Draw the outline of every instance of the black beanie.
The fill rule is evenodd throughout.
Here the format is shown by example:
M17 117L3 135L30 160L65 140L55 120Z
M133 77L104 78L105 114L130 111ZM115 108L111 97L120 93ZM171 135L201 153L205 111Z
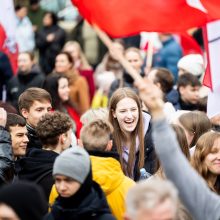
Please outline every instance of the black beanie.
M21 181L12 184L6 185L1 188L0 189L0 203L4 203L12 208L21 220L42 220L43 216L47 213L48 205L45 197L40 187L33 183Z

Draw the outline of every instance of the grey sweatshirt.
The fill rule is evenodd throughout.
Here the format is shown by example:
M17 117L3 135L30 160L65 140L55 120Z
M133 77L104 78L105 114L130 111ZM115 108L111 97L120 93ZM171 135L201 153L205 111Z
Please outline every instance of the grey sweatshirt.
M153 120L153 138L155 145L155 149L163 167L167 178L171 180L176 186L179 192L181 199L192 215L195 220L220 220L220 197L209 189L206 183L203 179L191 166L185 157L182 153L179 146L174 132L165 119L159 119L157 120Z

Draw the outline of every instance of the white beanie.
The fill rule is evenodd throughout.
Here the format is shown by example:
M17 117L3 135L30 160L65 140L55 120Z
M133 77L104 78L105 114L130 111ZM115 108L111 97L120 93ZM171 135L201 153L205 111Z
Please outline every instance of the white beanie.
M204 62L203 57L199 54L190 54L183 57L179 60L177 65L180 70L180 68L196 76L200 76L204 73L205 69L204 66Z

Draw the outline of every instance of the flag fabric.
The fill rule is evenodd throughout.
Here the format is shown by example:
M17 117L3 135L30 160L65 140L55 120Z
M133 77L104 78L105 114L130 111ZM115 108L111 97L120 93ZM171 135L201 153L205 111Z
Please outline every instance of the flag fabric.
M220 4L219 0L201 0L201 2L204 7L209 13L210 14L211 14L213 18L218 19L220 18L219 16L220 16L219 12L220 10ZM195 1L197 0L192 0Z
M181 46L183 50L183 54L184 56L190 54L199 54L203 55L203 52L201 48L194 38L187 33L182 33L178 35L177 36L178 41Z
M201 26L213 19L216 18L209 14L203 4L204 0L137 0L139 1L131 0L112 0L108 1L98 0L72 0L73 4L77 7L80 13L89 23L98 25L103 31L113 37L123 37L139 33L143 31L152 32L181 32L193 27ZM220 3L215 2L215 0L206 0L213 2L213 4L208 4L209 8L216 4L219 11L220 9ZM220 18L220 12L217 17ZM213 10L215 15L216 10Z
M220 20L219 20L212 22L208 23L204 29L204 39L207 58L207 66L205 75L203 80L203 84L210 88L212 89L208 95L207 112L207 113L209 117L212 117L220 113L220 71L219 67L220 61Z
M4 52L9 57L12 67L14 74L17 72L17 64L18 48L16 43L15 36L16 25L15 18L14 5L13 0L8 0L6 1L1 1L0 14L0 50Z

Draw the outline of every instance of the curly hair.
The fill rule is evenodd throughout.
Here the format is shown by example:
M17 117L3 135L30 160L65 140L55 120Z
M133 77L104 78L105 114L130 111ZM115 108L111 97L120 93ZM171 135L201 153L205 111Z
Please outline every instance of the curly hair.
M39 122L36 128L36 132L42 143L44 145L56 146L58 143L59 137L60 135L65 133L70 129L72 128L72 122L70 118L67 114L60 112L51 112L53 113L48 113L43 116Z
M218 177L215 183L213 183L212 179L213 175L217 176L214 174L209 170L205 162L207 155L211 153L213 149L215 141L220 138L220 132L210 131L204 134L199 138L197 143L196 146L194 154L193 154L191 163L192 165L197 171L206 181L210 189L215 192L219 194L220 192L220 188L218 185Z

